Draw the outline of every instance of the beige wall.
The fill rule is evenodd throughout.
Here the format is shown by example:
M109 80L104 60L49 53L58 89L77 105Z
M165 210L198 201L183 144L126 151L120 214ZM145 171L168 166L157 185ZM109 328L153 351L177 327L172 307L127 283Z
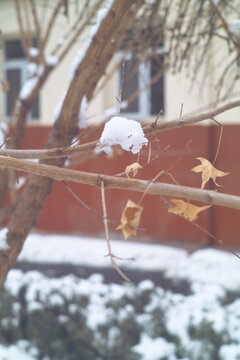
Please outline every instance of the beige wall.
M215 49L213 49L211 55L206 61L203 68L203 72L199 74L192 87L190 78L189 80L184 72L178 75L166 74L165 79L165 101L166 113L162 120L169 120L177 118L180 114L181 104L183 104L183 114L192 113L200 109L207 109L209 105L213 104L216 96L216 89L213 88L211 81L216 79L220 68L216 67L216 60ZM41 110L40 124L53 124L53 111L69 85L69 78L71 62L77 52L81 47L85 39L77 42L64 60L52 73L40 94ZM104 110L116 104L115 95L116 97L116 77L112 77L104 89L98 93L97 97L89 104L88 113L90 123L97 123L101 121ZM2 0L0 3L0 25L3 35L3 39L17 36L18 30L17 22L14 8L12 0ZM50 40L47 51L51 51L52 47L62 36L68 24L68 20L63 16L56 24L54 33ZM221 115L221 120L229 122L240 122L240 108ZM0 104L1 114L3 107L3 98L1 95ZM0 61L2 61L2 54L0 54ZM204 75L204 82L202 83L203 73ZM109 69L112 69L110 64Z

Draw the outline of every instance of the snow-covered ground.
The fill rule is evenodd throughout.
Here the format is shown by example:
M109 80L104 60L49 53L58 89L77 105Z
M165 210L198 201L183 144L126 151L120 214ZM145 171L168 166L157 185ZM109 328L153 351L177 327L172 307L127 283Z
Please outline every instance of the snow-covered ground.
M161 337L152 336L155 310L160 308L164 312L166 329L173 336L178 336L183 347L191 354L180 360L193 360L198 359L215 360L208 357L206 349L212 344L200 343L198 339L194 340L189 336L189 325L197 327L204 322L210 323L216 334L227 333L227 341L220 346L219 360L235 360L240 358L240 299L234 299L228 304L223 305L222 301L229 290L240 294L240 260L230 253L214 249L203 249L190 254L185 250L169 246L133 243L124 241L112 241L113 254L122 257L134 257L136 261L119 261L119 265L126 269L131 268L142 270L152 270L164 272L165 276L173 280L185 280L189 281L192 293L187 296L156 287L150 280L146 279L136 286L132 284L105 284L102 275L98 274L93 275L88 279L79 279L72 274L58 279L50 279L37 272L31 272L24 274L18 270L11 270L6 283L6 288L14 295L23 284L29 284L28 295L29 312L42 306L36 299L36 294L41 294L41 300L46 298L54 304L60 304L62 299L56 292L64 290L64 294L70 299L73 294L89 296L89 303L85 310L88 327L95 331L99 325L104 323L109 316L116 316L120 319L133 315L139 325L147 330L142 333L139 344L135 345L133 350L141 355L143 360L159 360L159 354L169 360L177 360L176 353L176 344ZM108 257L104 257L108 251L104 239L86 238L74 236L30 234L25 244L19 260L42 263L61 263L79 265L88 265L92 267L111 266ZM119 299L126 295L130 298L149 289L155 289L152 294L150 302L146 305L142 314L134 313L134 308L130 304L123 307L117 315L112 314L110 309L106 309L106 304L110 301ZM0 354L4 354L4 359L10 360L14 359L25 360L35 359L33 348L25 352L21 343L7 348L0 346ZM111 337L120 336L118 328L112 328ZM206 358L199 357L206 350ZM72 312L76 311L73 304ZM58 321L67 321L63 318Z
M134 258L136 261L126 260L117 261L120 267L143 270L164 271L166 277L173 279L185 279L196 284L204 284L220 286L227 290L236 290L240 288L240 260L229 252L213 249L202 249L190 254L186 250L170 246L157 245L127 241L117 241L115 240L111 242L113 254L123 258ZM109 257L105 257L107 250L106 240L86 237L62 235L52 235L30 234L19 257L19 261L23 261L43 263L54 263L63 264L84 265L94 267L104 267L111 266Z

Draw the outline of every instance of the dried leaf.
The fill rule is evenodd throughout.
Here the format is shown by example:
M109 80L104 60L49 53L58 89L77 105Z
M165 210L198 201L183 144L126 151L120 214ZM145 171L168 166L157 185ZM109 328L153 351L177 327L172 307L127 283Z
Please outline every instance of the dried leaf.
M4 92L8 92L10 89L10 84L7 82L3 82L2 80L1 85L2 89Z
M141 170L141 165L138 163L136 162L126 167L125 170L127 177L130 178L130 174L132 174L134 178L136 176L139 170L140 168Z
M210 207L212 205L202 206L197 206L183 200L177 199L171 199L171 202L174 203L175 206L168 209L168 212L171 213L182 216L186 219L191 221L195 221L198 217L198 213L199 213Z
M191 169L191 171L193 171L197 173L200 172L202 172L202 180L201 189L203 189L205 185L208 181L211 177L217 186L221 186L220 185L216 183L216 178L225 176L229 174L229 172L224 172L217 169L206 159L201 157L196 158L199 160L200 160L201 164Z
M125 241L129 236L133 235L136 235L136 230L139 225L142 211L143 207L137 204L130 200L128 200L126 205L122 213L121 218L121 223L117 228L117 229L121 229L124 235Z

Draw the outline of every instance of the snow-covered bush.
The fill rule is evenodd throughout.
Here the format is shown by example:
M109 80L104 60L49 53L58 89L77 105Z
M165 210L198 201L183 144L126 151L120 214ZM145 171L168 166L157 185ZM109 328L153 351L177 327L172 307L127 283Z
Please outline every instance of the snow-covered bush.
M211 293L205 291L203 286L192 286L192 291L187 295L173 292L154 285L151 280L145 280L137 285L131 284L106 284L102 275L94 274L86 280L70 275L60 278L48 278L37 272L24 273L15 270L10 272L5 288L0 295L0 346L7 360L12 360L11 354L15 354L19 351L18 359L59 360L99 360L103 359L146 360L234 360L240 358L240 348L239 303L237 291L233 294L216 288Z

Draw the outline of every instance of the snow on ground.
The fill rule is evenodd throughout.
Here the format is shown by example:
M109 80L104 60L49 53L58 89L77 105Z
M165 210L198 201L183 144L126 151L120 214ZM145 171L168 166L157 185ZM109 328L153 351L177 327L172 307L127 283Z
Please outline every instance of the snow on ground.
M112 243L112 251L114 255L125 258L135 258L135 261L126 260L117 262L120 267L142 270L159 271L163 271L166 277L185 280L186 279L193 283L194 290L200 291L202 286L208 284L209 288L209 292L217 291L221 288L234 291L239 289L240 285L240 260L232 254L227 252L215 249L202 249L190 254L186 250L169 246L157 245L127 241L115 240ZM52 235L30 234L26 241L18 261L23 261L44 263L57 263L79 265L95 267L106 267L111 265L108 257L104 257L108 253L105 239L65 235Z
M34 360L36 359L35 355L37 355L37 349L34 348L29 346L28 345L27 341L21 340L15 345L8 346L4 346L0 345L0 359L3 360Z
M95 331L110 318L116 316L113 309L105 306L110 301L116 301L126 296L132 299L142 292L153 290L150 301L145 307L143 313L137 314L131 302L118 310L117 318L124 320L134 315L139 325L146 329L141 335L141 339L134 349L137 353L141 354L143 360L158 360L159 353L168 360L175 360L176 344L160 336L154 338L152 334L154 313L160 307L164 314L166 330L173 336L178 336L182 345L190 355L185 360L196 360L204 350L205 343L190 338L189 331L189 326L198 328L203 323L211 324L212 328L217 335L227 332L229 340L220 347L219 355L221 360L236 360L240 352L240 299L235 299L223 306L222 301L229 290L240 293L240 260L230 253L214 249L202 249L189 254L186 250L169 246L138 243L113 240L112 245L113 253L121 257L134 257L137 261L120 261L119 265L130 269L162 271L170 280L186 280L190 282L191 294L185 295L165 290L160 287L155 287L151 280L146 279L137 285L126 283L122 285L116 284L106 284L102 275L94 274L87 279L80 279L71 274L57 279L49 278L35 271L28 272L24 274L18 270L12 270L9 274L5 286L14 296L25 283L28 287L27 298L29 311L34 311L42 306L35 294L41 294L41 300L47 299L53 305L61 305L63 300L59 293L63 292L65 297L70 300L74 294L89 297L89 302L85 310L88 327ZM103 256L107 254L107 247L104 239L100 239L75 236L30 234L25 244L19 260L40 263L56 263L80 265L88 265L92 267L111 267L109 259ZM119 329L112 327L111 332L112 342L118 335ZM23 353L23 348L19 348L22 353L16 357L22 360L31 360ZM69 320L64 316L60 316L58 321L63 323ZM72 303L71 311L76 313L76 305ZM18 350L13 347L7 348L13 352ZM2 347L0 351L8 351Z

